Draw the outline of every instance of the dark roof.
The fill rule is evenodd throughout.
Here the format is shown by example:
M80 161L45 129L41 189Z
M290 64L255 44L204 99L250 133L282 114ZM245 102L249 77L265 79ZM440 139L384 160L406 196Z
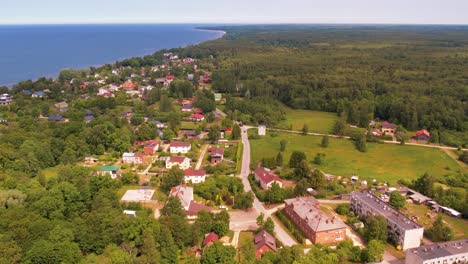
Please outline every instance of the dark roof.
M388 221L393 223L403 230L409 230L422 228L420 225L414 222L394 208L389 205L379 198L368 191L363 191L361 192L353 192L351 195L351 199L358 199L369 207L374 211L385 217Z
M464 239L452 241L445 242L429 245L421 246L417 248L408 249L407 254L411 254L415 255L424 261L439 258L465 253L465 255L468 251L468 238L464 238Z
M53 115L48 117L48 121L62 121L63 119L63 117L59 115Z
M269 247L271 250L276 251L276 241L274 237L270 234L264 230L263 230L257 234L254 238L254 243L257 250L265 245Z
M386 121L385 120L382 124L382 128L386 128L390 129L398 127L397 126L396 124L390 123Z

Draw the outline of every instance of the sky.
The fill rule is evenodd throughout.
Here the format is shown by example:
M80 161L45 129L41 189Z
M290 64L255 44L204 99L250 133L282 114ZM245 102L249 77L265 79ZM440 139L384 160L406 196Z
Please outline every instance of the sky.
M53 24L112 23L211 23L218 24L241 23L368 23L393 24L468 24L468 0L163 0L0 0L0 24Z

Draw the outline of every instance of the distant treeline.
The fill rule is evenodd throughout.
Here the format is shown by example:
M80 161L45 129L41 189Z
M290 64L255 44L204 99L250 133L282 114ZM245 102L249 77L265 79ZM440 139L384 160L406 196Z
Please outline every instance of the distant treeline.
M204 53L215 56L219 65L213 76L213 88L218 91L246 98L273 97L294 108L336 112L346 118L347 122L365 127L368 120L375 118L391 121L402 125L409 130L423 128L433 131L453 130L452 144L467 144L466 133L468 126L467 118L468 80L468 26L329 26L246 26L218 28L229 32L223 39L184 49L188 53L195 56Z

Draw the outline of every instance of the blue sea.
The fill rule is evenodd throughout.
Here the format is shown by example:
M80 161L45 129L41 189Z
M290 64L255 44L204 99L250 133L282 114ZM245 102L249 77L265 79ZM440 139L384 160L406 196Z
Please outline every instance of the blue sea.
M13 26L0 26L0 85L10 85L19 81L38 78L43 76L50 77L56 77L62 68L74 68L79 69L91 66L97 66L130 57L147 55L164 48L175 48L199 43L205 41L222 37L222 32L199 30L195 28L201 25L15 25Z

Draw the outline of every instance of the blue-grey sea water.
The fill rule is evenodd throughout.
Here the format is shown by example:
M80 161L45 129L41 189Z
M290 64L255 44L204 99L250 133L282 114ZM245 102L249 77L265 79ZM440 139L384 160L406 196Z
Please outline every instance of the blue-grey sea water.
M16 25L12 26L0 26L0 85L11 84L22 80L35 79L43 76L50 77L56 76L62 68L85 68L89 66L96 66L114 62L125 58L150 54L160 49L181 47L221 37L221 32L197 30L195 25Z

